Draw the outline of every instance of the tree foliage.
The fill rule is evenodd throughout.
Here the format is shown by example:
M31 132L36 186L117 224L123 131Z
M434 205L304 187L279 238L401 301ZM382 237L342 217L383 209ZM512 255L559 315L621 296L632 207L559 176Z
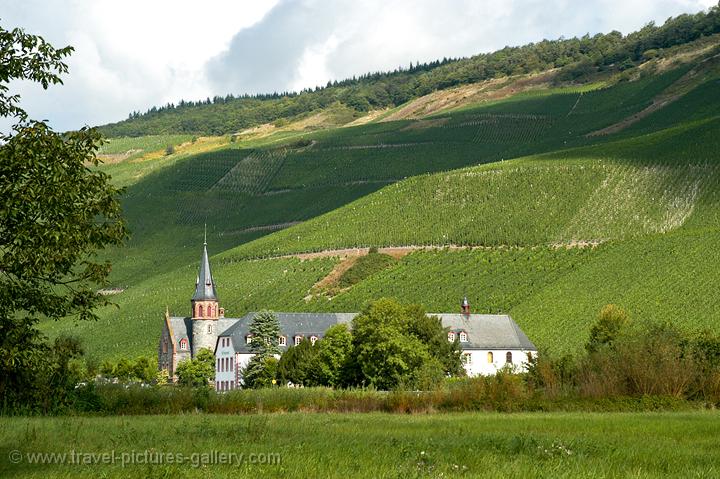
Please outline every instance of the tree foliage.
M413 387L428 386L428 378L433 375L437 379L437 372L451 374L461 371L459 344L447 342L447 329L443 328L438 318L428 316L422 307L417 305L402 305L392 299L382 299L372 303L353 320L353 353L356 366L356 379L366 385L370 385L383 389L390 389L400 386Z
M316 343L317 350L315 376L317 380L318 384L333 387L341 386L346 381L346 371L352 352L352 335L346 324L338 324L329 328L325 333L324 337Z
M180 385L196 387L206 387L214 377L215 373L215 357L211 349L203 348L197 354L194 358L180 362L177 367L176 373L178 378L178 382Z
M602 308L598 316L596 323L592 326L589 339L586 348L589 352L593 352L604 346L612 344L629 322L628 316L625 310L613 304L609 304Z
M260 311L253 318L249 328L249 332L251 336L250 350L257 355L271 356L280 353L278 344L278 340L280 333L280 327L277 317L273 312L267 311Z
M280 328L277 316L271 311L261 311L254 316L249 328L249 332L251 336L250 349L255 355L250 361L243 371L243 381L246 388L270 387L277 373L277 360L274 356L280 354L278 343Z
M63 135L55 132L43 122L30 121L18 104L19 96L9 94L9 81L24 79L40 83L44 88L61 82L59 74L68 71L62 60L73 48L55 49L39 37L26 34L20 29L8 31L0 27L0 115L16 117L18 121L10 134L1 136L0 157L0 305L0 394L8 406L31 403L38 385L40 371L47 367L48 347L36 327L41 318L58 319L71 316L81 320L95 319L94 308L107 303L96 287L104 283L110 271L110 263L99 261L94 254L108 245L118 245L127 237L118 199L120 191L110 184L107 175L90 168L98 163L95 155L101 140L99 133L89 128Z
M314 346L309 339L305 339L295 346L290 346L282 356L278 365L278 377L282 383L290 382L296 385L308 386L329 385L318 380L318 354L319 346L317 346L322 340L318 341Z

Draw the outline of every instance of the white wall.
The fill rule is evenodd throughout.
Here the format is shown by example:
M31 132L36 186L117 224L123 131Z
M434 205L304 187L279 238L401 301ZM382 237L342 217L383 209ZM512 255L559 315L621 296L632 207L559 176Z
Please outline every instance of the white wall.
M506 356L509 351L512 355L512 366L514 371L519 373L527 371L528 353L535 357L538 351L518 350L507 350L463 350L463 354L469 354L471 359L469 364L463 363L467 375L471 377L482 375L494 375L499 370L506 366ZM254 354L246 353L236 353L230 340L228 345L223 345L223 341L220 337L216 351L216 365L215 382L228 381L232 390L240 387L236 380L239 376L238 372L247 366ZM231 358L232 370L218 371L217 360L224 360L224 358ZM491 364L488 360L488 352L493 353L493 360Z
M535 351L519 350L463 350L463 354L469 354L471 359L469 364L463 363L468 376L493 375L500 369L506 366L506 355L509 351L512 355L512 367L515 372L522 372L527 371L528 351L535 357L538 353ZM489 363L488 355L491 351L494 360Z
M224 390L223 386L218 386L218 383L224 384L227 380L228 388L233 389L237 388L236 381L237 365L235 359L236 354L231 340L223 341L226 338L218 338L217 348L215 352L215 385L218 390ZM230 363L231 367L220 366L218 361L223 362Z

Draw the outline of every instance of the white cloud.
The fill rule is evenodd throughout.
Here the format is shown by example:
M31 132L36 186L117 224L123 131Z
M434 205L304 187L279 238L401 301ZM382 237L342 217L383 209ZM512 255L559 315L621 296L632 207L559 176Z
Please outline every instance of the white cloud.
M23 96L22 104L34 118L49 119L58 130L76 128L86 124L99 124L122 119L131 111L186 98L212 96L213 92L205 78L204 65L208 59L223 51L237 32L257 22L275 5L277 0L208 0L202 3L189 0L90 0L58 1L28 0L22 1L0 0L4 28L20 26L30 33L41 35L56 46L74 45L75 51L68 61L70 73L64 77L65 86L53 86L46 92L35 85L22 83L13 85ZM6 121L0 129L8 129Z
M201 3L195 0L0 0L3 27L22 26L29 32L43 35L56 46L75 45L76 51L68 62L71 70L63 86L55 86L46 92L32 85L18 84L24 105L34 118L47 118L59 130L120 120L132 111L173 101L234 93L255 93L311 87L365 72L392 69L411 62L470 55L547 38L566 37L616 29L627 33L652 20L661 23L669 16L711 7L716 0L446 0L282 0L207 0Z

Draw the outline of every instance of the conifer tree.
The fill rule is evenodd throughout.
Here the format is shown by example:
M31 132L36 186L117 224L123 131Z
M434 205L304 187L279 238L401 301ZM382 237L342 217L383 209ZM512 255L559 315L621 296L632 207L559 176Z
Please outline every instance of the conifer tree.
M251 337L250 350L257 355L269 356L281 353L278 344L278 338L280 334L280 327L277 317L273 312L267 311L260 311L253 318L249 330Z

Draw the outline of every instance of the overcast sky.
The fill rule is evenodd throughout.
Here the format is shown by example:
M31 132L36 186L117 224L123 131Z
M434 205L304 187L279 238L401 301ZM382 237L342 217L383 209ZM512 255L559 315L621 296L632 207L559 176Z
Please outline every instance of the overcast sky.
M23 97L22 104L35 119L47 119L56 130L65 130L126 119L129 112L184 99L199 99L207 96L302 89L370 71L393 69L400 65L446 57L460 57L539 40L619 30L625 34L652 20L661 23L670 16L699 11L716 4L718 0L324 0L25 0L0 0L0 23L4 28L23 27L27 32L43 36L57 47L72 45L76 50L68 62L70 69L63 86L53 86L47 91L25 84L12 85ZM0 130L6 130L9 123L0 119Z

